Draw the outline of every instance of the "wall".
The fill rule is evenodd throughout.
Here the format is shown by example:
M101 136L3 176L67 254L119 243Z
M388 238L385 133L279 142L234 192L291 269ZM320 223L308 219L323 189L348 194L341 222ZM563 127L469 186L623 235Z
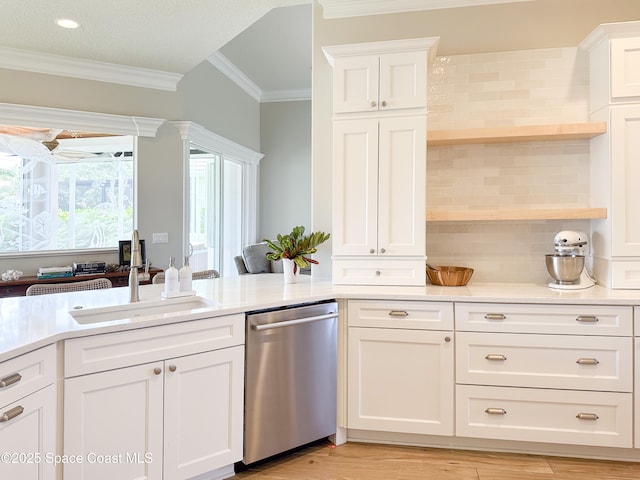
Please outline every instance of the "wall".
M294 226L302 225L311 233L311 101L290 101L290 102L261 103L260 113L261 151L265 156L260 163L259 196L260 200L259 213L258 238L275 238L278 233L289 233Z
M251 149L259 150L260 140L259 121L259 105L206 61L182 77L176 92L172 92L34 73L0 69L0 102L126 115L133 115L176 120L190 120ZM182 257L183 193L183 165L182 142L176 129L165 123L159 130L156 138L139 138L138 166L137 215L140 238L146 239L147 256L155 266L163 268L167 265L169 256ZM0 273L10 269L21 269L25 274L34 275L39 266L66 265L78 260L101 260L110 263L119 263L116 249L108 252L66 255L20 255L0 258ZM150 242L154 232L169 232L169 243L155 245Z
M434 129L588 121L587 61L585 53L572 46L565 48L437 57L429 72L428 129ZM588 141L509 145L429 148L427 166L427 208L442 206L449 208L511 208L514 204L589 206L589 184ZM476 268L474 281L548 282L543 254L553 251L553 234L562 229L590 230L588 221L425 223L427 231L427 253L430 263L466 265ZM331 158L331 69L321 50L321 46L432 36L438 30L428 12L376 16L324 21L321 6L314 4L313 121L313 228L331 230L331 204L327 200L331 185L331 174L325 159ZM325 248L315 257L320 260L323 275L330 275L330 248Z

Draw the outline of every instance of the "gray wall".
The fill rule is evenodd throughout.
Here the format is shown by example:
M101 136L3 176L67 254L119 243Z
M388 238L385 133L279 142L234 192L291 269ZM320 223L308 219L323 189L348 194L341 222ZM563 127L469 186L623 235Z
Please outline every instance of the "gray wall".
M193 121L216 133L259 152L260 142L260 121L259 104L206 61L184 76L178 84L178 92L171 92L5 69L0 69L0 102L124 115L132 115L177 120ZM167 265L169 256L182 257L183 193L183 163L182 142L176 129L165 123L159 130L156 138L141 138L138 143L138 157L137 226L147 245L147 255L154 265L163 268ZM0 259L0 272L16 268L33 276L39 266L67 264L77 260L101 260L117 264L119 254L115 251L101 254L49 256L20 256ZM169 232L169 244L152 245L151 240L153 232Z
M260 200L259 211L258 239L267 238L275 238L278 233L289 233L294 226L303 225L309 233L311 229L311 101L292 101L290 102L266 103L261 104L260 112L261 152L265 155L260 164L259 196Z

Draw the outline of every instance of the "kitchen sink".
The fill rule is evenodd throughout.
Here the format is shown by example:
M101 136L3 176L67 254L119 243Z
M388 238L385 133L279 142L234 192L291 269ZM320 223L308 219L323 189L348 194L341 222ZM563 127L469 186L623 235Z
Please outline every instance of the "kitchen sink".
M190 296L163 300L139 302L114 306L90 308L86 309L81 306L76 307L68 313L80 324L90 324L124 320L142 320L154 316L162 316L168 314L191 313L191 311L196 309L211 308L217 305L217 303L208 299L198 296Z

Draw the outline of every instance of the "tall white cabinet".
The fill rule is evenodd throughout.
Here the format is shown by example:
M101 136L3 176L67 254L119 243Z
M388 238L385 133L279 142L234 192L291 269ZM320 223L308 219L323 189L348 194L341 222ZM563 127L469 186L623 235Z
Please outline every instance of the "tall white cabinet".
M631 289L640 289L640 194L637 186L640 181L640 81L640 22L627 22L601 25L580 45L589 52L590 68L590 120L608 123L607 133L591 139L591 151L592 203L607 207L609 214L607 219L593 220L591 234L594 259L594 273L599 283L610 288Z
M425 285L426 229L426 117L427 71L429 60L435 53L437 38L420 39L325 47L324 51L334 69L333 90L334 127L333 132L333 230L333 282L340 284L391 285Z

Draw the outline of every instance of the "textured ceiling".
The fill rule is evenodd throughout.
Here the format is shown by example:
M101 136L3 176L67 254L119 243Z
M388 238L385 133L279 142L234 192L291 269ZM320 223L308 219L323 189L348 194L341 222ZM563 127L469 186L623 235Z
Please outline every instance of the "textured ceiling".
M271 8L306 3L302 0L32 0L21 1L7 0L2 2L2 14L0 18L0 46L103 62L183 74L190 70L268 12ZM80 23L80 27L73 30L62 29L53 23L56 18L71 18Z

